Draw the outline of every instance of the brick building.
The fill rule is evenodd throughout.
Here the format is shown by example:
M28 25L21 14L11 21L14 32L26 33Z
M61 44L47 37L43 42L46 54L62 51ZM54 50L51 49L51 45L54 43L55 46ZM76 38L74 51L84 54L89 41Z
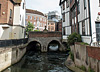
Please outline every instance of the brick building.
M24 25L25 26L24 22L25 23L24 19L25 21L25 0L0 0L0 40L9 39L17 39L24 38L24 27L25 29Z
M35 27L34 30L38 30L37 29L41 31L43 31L45 28L46 25L48 29L48 27L47 22L48 24L47 16L43 14L43 13L36 10L26 9L26 27L28 23L28 21L32 23L34 26Z
M54 21L50 21L49 19L48 24L48 31L55 31L55 22Z

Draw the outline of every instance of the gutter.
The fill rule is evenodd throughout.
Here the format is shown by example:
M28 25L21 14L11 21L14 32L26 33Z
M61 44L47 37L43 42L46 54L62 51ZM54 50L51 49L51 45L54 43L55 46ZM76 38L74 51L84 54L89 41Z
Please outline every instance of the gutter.
M90 0L88 0L88 4L89 12L89 18L90 30L91 41L90 44L91 46L92 40L92 35L91 24L91 14L90 10L91 12L90 7Z

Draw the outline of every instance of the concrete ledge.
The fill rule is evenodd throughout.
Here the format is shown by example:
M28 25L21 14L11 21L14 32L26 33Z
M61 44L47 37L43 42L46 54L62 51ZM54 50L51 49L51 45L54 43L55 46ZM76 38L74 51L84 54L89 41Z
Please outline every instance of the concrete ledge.
M65 62L66 67L75 72L86 72L76 67L75 66L74 62L70 59L70 55Z

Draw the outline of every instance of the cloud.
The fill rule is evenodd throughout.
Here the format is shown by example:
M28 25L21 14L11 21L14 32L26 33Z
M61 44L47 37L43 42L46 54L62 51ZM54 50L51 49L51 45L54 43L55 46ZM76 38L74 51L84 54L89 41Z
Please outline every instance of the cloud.
M60 14L61 12L60 11L59 0L26 0L26 8L40 11L44 13L48 13L50 11L57 10Z

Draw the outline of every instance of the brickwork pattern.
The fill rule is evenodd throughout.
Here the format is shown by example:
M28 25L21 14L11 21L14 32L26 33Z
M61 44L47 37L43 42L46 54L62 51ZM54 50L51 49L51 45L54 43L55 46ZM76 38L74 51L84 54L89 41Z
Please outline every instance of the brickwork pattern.
M100 60L100 47L95 47L87 46L87 48L88 56L93 58L96 59Z

